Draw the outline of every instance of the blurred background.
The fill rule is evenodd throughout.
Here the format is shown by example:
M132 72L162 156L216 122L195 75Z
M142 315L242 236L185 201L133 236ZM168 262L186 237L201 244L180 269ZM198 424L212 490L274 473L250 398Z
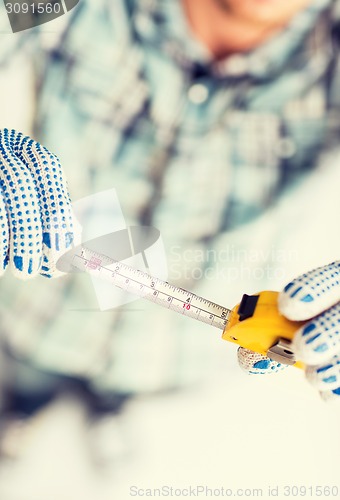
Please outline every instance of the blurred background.
M121 349L130 353L118 375L131 374L132 384L121 384L110 412L94 404L80 377L64 370L61 383L55 383L54 372L38 358L36 370L8 352L7 337L13 333L14 347L27 340L15 332L8 332L7 321L1 325L2 343L0 377L1 381L15 380L21 390L23 414L18 403L13 410L6 405L6 392L11 384L6 382L2 394L0 481L0 500L129 499L135 487L143 489L167 486L179 489L199 485L213 489L247 489L262 488L264 498L268 497L268 488L291 486L339 486L340 438L339 405L323 403L317 393L305 381L303 372L292 368L271 376L249 376L238 368L235 346L221 340L219 331L186 318L172 319L172 314L140 300L121 309L120 315L132 317L131 326L139 325L137 333ZM339 258L340 152L335 148L321 156L317 169L306 175L256 219L222 232L215 238L209 253L194 245L180 246L165 233L165 249L169 271L169 280L189 289L227 307L234 306L243 294L267 289L280 290L291 278L312 268ZM40 90L35 81L39 61L21 49L12 56L0 73L0 127L14 128L36 137L36 106ZM87 194L76 184L75 165L60 153L73 201ZM42 28L41 39L45 47L51 46L70 14ZM1 280L2 293L32 293L31 283L16 283L7 272ZM158 360L146 375L137 379L134 361L140 357L147 363L148 355ZM130 185L116 186L114 175L111 187L116 187L123 212L129 212L124 201L129 197ZM38 388L54 387L42 406L33 407ZM86 282L88 296L81 308L98 308L91 283ZM60 130L53 143L62 145L67 139ZM163 366L173 366L169 383ZM91 350L92 343L87 339L80 348ZM67 356L61 349L58 364L62 365ZM71 311L75 304L65 304L65 311ZM110 311L96 311L96 315L110 315ZM147 372L147 365L142 363L141 371ZM202 260L210 272L202 270ZM97 149L98 163L102 151ZM25 414L30 401L32 408ZM134 382L138 390L131 390Z

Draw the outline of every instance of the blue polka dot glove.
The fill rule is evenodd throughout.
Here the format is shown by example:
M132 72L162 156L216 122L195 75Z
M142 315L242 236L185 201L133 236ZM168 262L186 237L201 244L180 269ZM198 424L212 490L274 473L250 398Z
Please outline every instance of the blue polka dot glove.
M288 284L281 293L279 297L279 309L289 320L302 321L310 320L304 326L297 331L293 340L293 348L298 358L306 364L306 377L320 392L323 399L328 400L334 399L340 401L340 261L316 269L300 276ZM244 349L240 348L238 356L241 367L249 373L268 373L283 368L278 364L265 357Z
M26 279L41 274L48 277L54 277L61 274L55 267L55 263L60 255L72 244L74 237L72 210L65 180L58 158L41 145L30 138L13 130L0 130L0 230L1 234L0 243L0 276L10 264L14 274L19 278Z

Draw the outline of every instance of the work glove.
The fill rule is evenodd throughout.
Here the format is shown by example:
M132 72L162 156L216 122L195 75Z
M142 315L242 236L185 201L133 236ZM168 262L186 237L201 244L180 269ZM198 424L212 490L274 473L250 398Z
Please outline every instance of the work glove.
M58 258L71 246L74 239L74 224L70 200L64 175L58 158L44 147L29 137L13 130L3 129L0 133L0 275L2 275L9 263L15 276L22 279L32 278L40 274L47 277L54 277L61 274L56 268L55 264Z
M305 370L307 379L318 389L323 399L327 400L336 399L340 400L340 261L337 261L304 274L287 284L279 296L278 306L281 313L289 319L295 321L307 321L295 334L292 345L296 358L304 362L306 366ZM241 367L249 373L269 373L277 371L286 366L246 349L239 348L238 357Z

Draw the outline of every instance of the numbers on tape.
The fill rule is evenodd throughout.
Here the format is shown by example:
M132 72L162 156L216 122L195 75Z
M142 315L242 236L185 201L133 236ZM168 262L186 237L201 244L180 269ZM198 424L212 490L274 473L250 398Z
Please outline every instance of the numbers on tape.
M186 290L172 285L143 271L134 268L124 263L116 261L106 256L97 253L87 248L82 247L81 252L73 256L72 265L76 268L106 281L128 292L145 299L153 302L161 306L197 320L211 325L223 330L230 319L231 310L217 304Z

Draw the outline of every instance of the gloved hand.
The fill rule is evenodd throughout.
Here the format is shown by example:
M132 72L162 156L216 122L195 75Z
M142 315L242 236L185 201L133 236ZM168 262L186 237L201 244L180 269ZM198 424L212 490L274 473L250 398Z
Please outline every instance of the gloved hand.
M48 278L62 273L56 270L55 263L58 257L72 244L74 237L74 226L71 205L65 179L58 158L44 147L30 138L13 130L0 130L0 276L4 273L6 266L10 263L14 274L18 277L24 279L33 277L40 273Z
M292 345L298 359L306 364L306 377L320 392L324 400L336 399L340 400L340 264L340 260L325 266L318 268L300 276L286 286L279 296L279 309L289 320L300 321L311 320L296 332ZM276 371L284 366L246 349L240 348L238 354L240 365L249 373L266 373Z

